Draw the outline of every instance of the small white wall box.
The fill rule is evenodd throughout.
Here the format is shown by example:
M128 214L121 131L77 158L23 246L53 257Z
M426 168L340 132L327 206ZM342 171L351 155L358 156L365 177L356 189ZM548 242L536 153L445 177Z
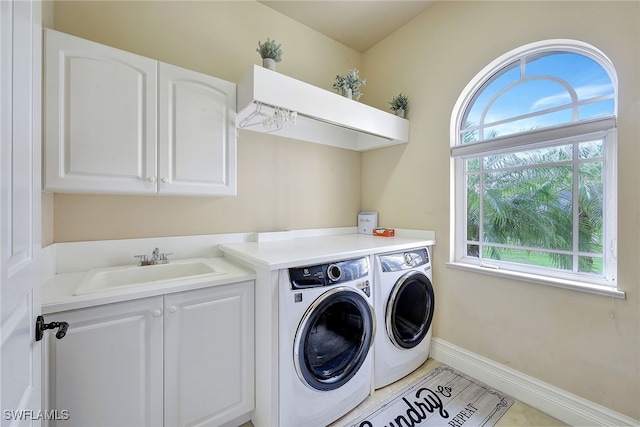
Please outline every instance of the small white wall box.
M358 233L363 234L372 234L373 230L377 228L377 212L360 212L358 215Z

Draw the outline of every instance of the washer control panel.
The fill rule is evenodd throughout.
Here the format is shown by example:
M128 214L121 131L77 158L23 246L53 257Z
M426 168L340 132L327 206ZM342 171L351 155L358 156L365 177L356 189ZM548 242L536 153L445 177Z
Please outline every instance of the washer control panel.
M303 267L289 268L289 275L292 289L301 289L313 287L326 286L334 285L345 282L352 281L365 277L369 275L369 259L366 257L361 258Z
M383 272L389 272L400 271L414 268L429 264L430 260L427 248L419 248L390 254L380 255L379 258Z

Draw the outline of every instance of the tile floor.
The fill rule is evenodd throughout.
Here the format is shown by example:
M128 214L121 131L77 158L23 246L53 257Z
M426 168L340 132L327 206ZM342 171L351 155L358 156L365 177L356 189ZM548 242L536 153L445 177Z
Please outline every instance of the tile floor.
M340 427L344 426L346 422L356 417L377 404L392 394L439 366L441 363L433 359L429 359L419 368L411 374L404 378L383 388L376 390L374 394L365 399L359 406L329 426L330 427ZM566 426L566 424L527 405L516 400L515 402L509 409L500 419L495 427L536 426ZM239 427L252 427L251 421Z

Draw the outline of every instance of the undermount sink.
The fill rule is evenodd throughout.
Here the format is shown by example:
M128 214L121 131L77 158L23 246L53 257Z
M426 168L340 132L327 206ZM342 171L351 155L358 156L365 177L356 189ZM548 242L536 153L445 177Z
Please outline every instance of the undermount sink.
M144 266L130 265L117 267L94 269L89 271L73 295L79 295L153 284L194 278L198 277L204 279L208 276L213 276L227 273L225 271L214 265L208 259L194 259L190 260L176 261L170 263Z

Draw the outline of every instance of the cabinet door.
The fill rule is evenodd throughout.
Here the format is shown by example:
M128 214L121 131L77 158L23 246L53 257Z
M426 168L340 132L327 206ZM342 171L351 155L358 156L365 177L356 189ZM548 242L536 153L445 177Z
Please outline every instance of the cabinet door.
M45 188L50 191L69 192L155 193L157 189L156 162L156 86L157 62L148 58L51 30L45 30Z
M215 426L231 421L250 412L254 406L253 285L251 281L165 296L165 426L208 425Z
M164 194L216 195L236 195L236 131L235 126L236 84L164 63L159 63L159 143L158 147L159 161L159 193Z
M70 325L65 338L57 340L52 332L45 335L44 373L45 409L49 410L68 411L68 419L58 422L65 427L108 426L163 426L163 406L162 349L163 343L162 296L60 313L44 317L46 321L66 321Z

